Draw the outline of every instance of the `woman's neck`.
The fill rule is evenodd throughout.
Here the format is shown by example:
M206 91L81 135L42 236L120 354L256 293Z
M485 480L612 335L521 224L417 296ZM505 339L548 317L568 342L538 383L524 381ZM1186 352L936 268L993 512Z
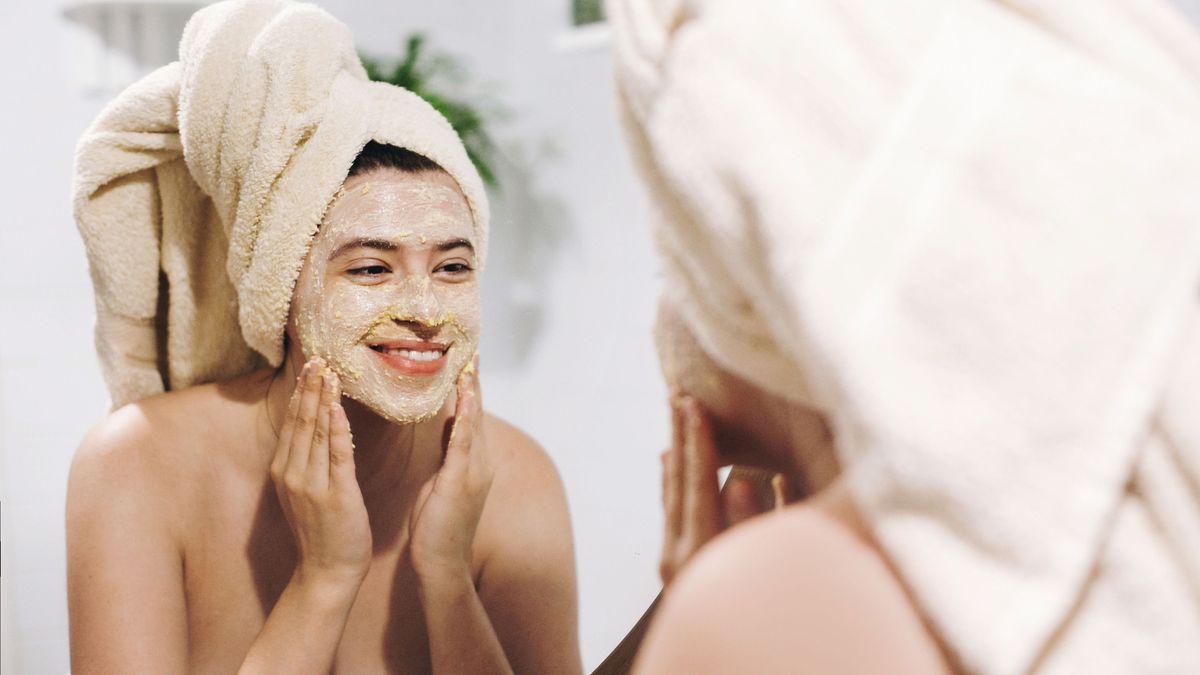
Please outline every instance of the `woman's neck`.
M401 424L385 419L363 404L343 396L343 405L349 421L355 445L355 463L358 480L369 510L375 504L391 504L412 497L440 465L444 443L448 428L451 408L446 404L431 419L410 424Z
M356 474L368 512L405 510L421 486L440 466L444 441L447 436L453 407L453 395L431 419L411 424L400 424L384 418L366 406L344 395L341 401L349 422L353 441ZM290 357L274 375L265 393L265 404L273 432L272 439L277 438L302 365Z

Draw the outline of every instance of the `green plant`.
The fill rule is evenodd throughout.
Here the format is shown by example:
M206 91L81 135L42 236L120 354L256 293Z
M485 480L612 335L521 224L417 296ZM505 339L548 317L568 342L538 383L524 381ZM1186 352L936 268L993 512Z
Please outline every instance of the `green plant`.
M468 155L486 184L495 187L497 182L493 166L494 145L486 129L485 116L476 104L457 99L441 90L445 80L461 79L461 69L454 59L444 54L425 55L426 37L419 32L407 37L403 58L390 62L360 54L360 59L370 79L388 83L408 89L428 102L446 118L460 137Z
M603 3L599 0L573 0L572 11L574 25L579 26L604 21L605 17Z

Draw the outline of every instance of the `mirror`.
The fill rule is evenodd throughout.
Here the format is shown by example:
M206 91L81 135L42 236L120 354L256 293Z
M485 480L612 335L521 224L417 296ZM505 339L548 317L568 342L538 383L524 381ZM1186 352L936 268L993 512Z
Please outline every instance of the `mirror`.
M645 223L647 210L615 119L606 28L601 20L575 27L571 0L542 3L500 3L480 0L446 3L328 1L319 4L350 27L363 53L400 56L404 36L423 31L432 47L456 56L486 97L503 109L493 126L498 187L491 192L493 219L489 265L483 280L483 392L488 410L530 433L553 458L566 488L576 543L582 656L586 673L603 664L659 594L657 566L661 533L658 454L669 440L666 395L649 333L660 282ZM74 447L106 411L108 400L93 347L94 295L66 194L71 181L72 147L86 126L126 82L158 64L138 62L130 41L154 21L129 16L116 23L95 19L106 3L68 3L70 10L24 2L2 29L14 33L4 45L41 43L54 72L5 70L6 89L27 92L31 105L10 112L13 128L21 128L3 162L5 180L20 197L9 205L12 220L42 225L7 229L3 236L4 331L0 331L0 385L4 432L0 448L0 496L8 551L2 608L3 671L67 672L68 660L63 521L66 477ZM121 29L110 35L96 34L103 27Z

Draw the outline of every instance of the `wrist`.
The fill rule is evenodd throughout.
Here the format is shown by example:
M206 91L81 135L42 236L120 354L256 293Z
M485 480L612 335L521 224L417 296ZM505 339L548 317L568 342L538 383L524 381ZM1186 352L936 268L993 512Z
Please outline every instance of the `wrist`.
M470 551L465 551L460 553L447 551L435 553L428 552L419 547L413 547L410 551L410 558L413 568L419 579L433 582L458 581L465 577L469 579L473 577L472 567L470 561Z
M304 596L322 604L339 604L348 600L353 601L366 574L366 570L353 570L335 571L311 568L302 564L297 566L291 581Z
M432 566L423 571L417 570L418 588L423 601L439 601L449 599L467 592L475 593L474 579L469 566L444 564Z

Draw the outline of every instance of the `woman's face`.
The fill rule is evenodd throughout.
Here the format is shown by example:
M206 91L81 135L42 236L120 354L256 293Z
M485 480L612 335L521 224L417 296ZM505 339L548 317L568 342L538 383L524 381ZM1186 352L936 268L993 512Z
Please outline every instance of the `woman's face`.
M815 408L783 399L725 370L707 354L678 311L666 301L661 301L654 331L663 373L672 391L693 397L706 411L717 449L719 463L743 465L783 473L789 477L794 497L820 490L832 483L840 471L829 428L824 418Z
M453 389L458 376L477 349L482 311L477 276L473 219L464 195L450 176L440 171L410 173L384 168L349 177L329 209L304 263L293 296L288 331L306 359L319 356L340 376L343 392L393 422L409 424L428 419L439 411Z
M660 301L654 328L654 336L663 374L672 392L689 396L697 401L707 413L718 453L718 460L722 465L735 464L796 474L795 459L790 453L791 441L787 425L797 420L820 420L813 412L788 403L722 368L705 351L678 312L665 301Z

